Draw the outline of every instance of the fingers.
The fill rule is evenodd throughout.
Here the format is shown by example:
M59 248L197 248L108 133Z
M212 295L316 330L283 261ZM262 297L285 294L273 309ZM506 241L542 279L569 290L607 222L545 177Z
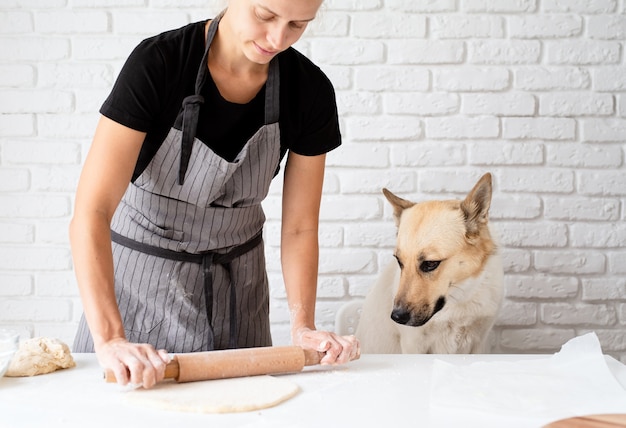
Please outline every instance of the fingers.
M320 363L325 365L332 364L343 364L360 357L360 342L353 336L340 336L330 332L309 330L298 331L296 344L305 348L314 349L325 354Z
M97 351L99 359L104 368L112 370L116 378L117 383L121 385L133 384L142 386L149 389L164 378L166 365L169 360L169 356L165 350L156 351L151 345L145 344L136 344L125 341L116 340L115 342L111 342L103 345Z

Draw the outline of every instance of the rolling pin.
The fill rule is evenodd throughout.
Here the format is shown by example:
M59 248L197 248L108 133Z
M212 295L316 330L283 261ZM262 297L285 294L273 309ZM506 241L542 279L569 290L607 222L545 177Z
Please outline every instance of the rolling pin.
M306 366L319 364L324 354L311 350L305 350L297 346L284 346L282 347L263 347L188 353L175 354L166 367L165 374L165 379L174 379L178 382L188 382L260 375L296 372L300 371ZM104 374L106 382L117 382L112 370L106 370Z

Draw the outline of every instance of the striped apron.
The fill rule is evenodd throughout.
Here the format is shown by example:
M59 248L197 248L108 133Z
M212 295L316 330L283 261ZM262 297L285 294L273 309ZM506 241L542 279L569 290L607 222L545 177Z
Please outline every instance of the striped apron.
M201 90L208 73L207 61L209 47L217 30L219 15L210 23L204 54L197 77L194 94L186 98L174 125L151 162L137 179L129 185L112 220L111 230L114 263L115 291L127 338L130 342L147 343L170 352L182 352L271 345L269 318L269 292L261 233L266 218L261 206L280 161L279 106L279 75L277 58L271 60L265 90L265 123L247 142L232 163L220 157L196 137L196 129L202 97ZM83 315L74 344L74 352L93 352L93 341Z

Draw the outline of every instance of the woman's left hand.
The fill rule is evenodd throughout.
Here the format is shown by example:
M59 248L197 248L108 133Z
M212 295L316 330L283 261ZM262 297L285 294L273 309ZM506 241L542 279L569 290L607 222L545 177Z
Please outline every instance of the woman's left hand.
M360 358L360 342L353 336L341 336L332 332L315 330L303 327L294 332L293 339L294 345L298 345L305 349L312 349L325 354L319 363L324 365L341 364Z

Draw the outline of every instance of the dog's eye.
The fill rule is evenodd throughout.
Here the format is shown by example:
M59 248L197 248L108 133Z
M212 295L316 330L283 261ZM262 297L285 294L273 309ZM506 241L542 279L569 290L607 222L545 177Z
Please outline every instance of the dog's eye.
M440 262L441 261L422 261L419 268L421 271L426 273L434 271L439 266Z

